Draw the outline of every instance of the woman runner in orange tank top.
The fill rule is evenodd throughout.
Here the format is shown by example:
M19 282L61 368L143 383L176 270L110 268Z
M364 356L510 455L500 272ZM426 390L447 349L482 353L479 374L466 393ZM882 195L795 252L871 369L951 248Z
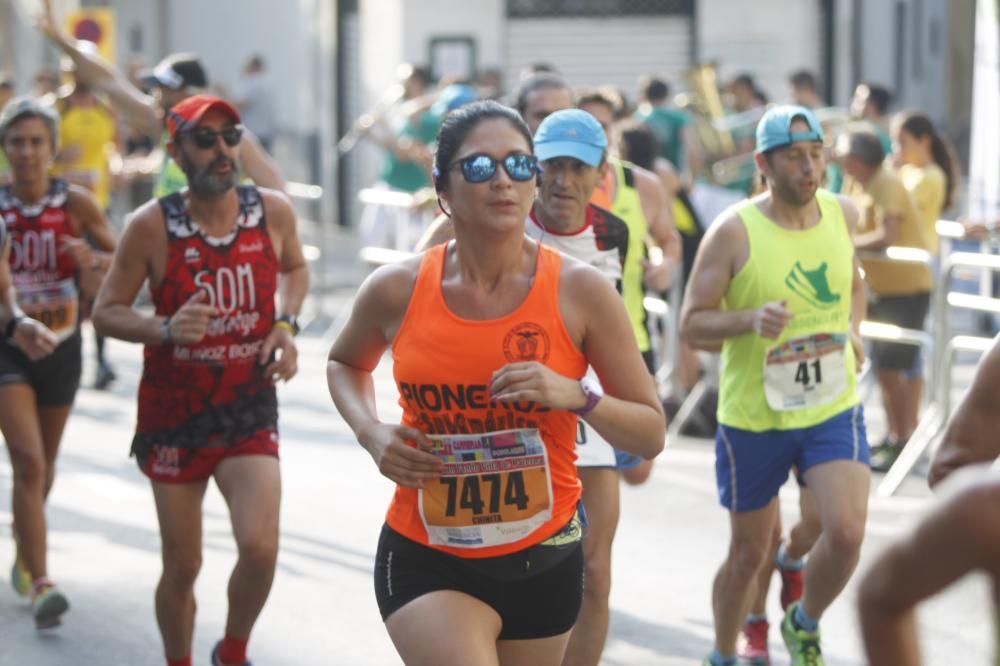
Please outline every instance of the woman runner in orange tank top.
M540 246L524 236L524 221L534 200L536 168L530 132L515 112L492 101L465 106L446 117L438 138L435 181L442 207L454 220L455 241L374 272L359 290L352 314L329 354L328 383L336 406L383 474L397 484L376 554L376 597L388 631L404 663L443 664L501 663L560 664L579 606L582 587L581 520L576 508L580 489L574 466L577 413L616 446L649 459L663 448L665 423L655 391L636 346L623 305L611 285L595 269ZM377 419L372 372L390 345L404 419L399 425ZM580 380L588 364L594 367L607 394Z

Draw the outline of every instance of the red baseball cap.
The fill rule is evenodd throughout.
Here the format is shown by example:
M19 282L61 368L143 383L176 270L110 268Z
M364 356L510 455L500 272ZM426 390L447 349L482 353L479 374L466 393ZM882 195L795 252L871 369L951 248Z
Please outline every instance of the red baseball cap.
M222 112L231 118L234 122L239 123L241 119L236 109L226 101L218 97L205 94L198 94L187 98L172 107L166 114L166 124L168 133L171 138L176 138L178 133L194 128L207 112L214 109Z

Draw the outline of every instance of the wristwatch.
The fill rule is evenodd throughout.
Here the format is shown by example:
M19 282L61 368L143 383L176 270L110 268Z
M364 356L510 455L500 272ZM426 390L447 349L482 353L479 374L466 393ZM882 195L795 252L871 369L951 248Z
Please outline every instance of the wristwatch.
M286 328L293 336L297 336L300 332L300 328L296 315L285 314L278 317L275 321L275 326L277 327Z
M584 376L579 381L580 386L586 397L586 403L579 409L570 411L579 416L584 416L594 409L604 394L603 388L597 380L592 377Z

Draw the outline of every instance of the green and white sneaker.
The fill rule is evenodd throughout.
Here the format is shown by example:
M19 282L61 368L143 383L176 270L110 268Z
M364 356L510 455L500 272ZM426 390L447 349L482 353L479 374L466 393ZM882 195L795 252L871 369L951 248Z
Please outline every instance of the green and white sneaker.
M795 602L788 607L781 626L781 633L791 659L791 666L824 666L820 645L820 633L818 629L814 632L808 632L795 626L792 618L801 602Z
M36 587L32 602L32 611L37 629L48 629L61 625L61 616L69 609L69 602L65 596L50 580Z

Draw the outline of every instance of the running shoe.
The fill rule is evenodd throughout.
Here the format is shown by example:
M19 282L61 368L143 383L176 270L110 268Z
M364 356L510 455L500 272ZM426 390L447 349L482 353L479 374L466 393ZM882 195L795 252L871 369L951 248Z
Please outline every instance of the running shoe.
M103 361L99 362L94 387L97 390L105 390L117 379L117 375L113 370L110 365Z
M32 611L37 629L46 629L61 625L61 616L69 609L69 603L65 595L56 588L52 583L41 585L34 595L32 601Z
M11 583L14 590L20 597L27 597L31 595L32 581L31 575L21 559L19 554L16 554L15 560L11 570Z
M798 601L802 598L804 589L804 570L800 568L796 570L782 568L780 564L777 565L781 579L780 601L782 609L787 610L790 605Z
M214 647L211 654L211 666L252 666L252 662L248 660L241 665L229 664L224 664L220 659L218 654L222 644L222 640L219 640Z
M896 461L902 450L902 446L888 446L871 454L870 455L870 466L873 471L885 473L889 470Z
M742 628L740 643L736 655L744 662L753 666L769 666L770 662L768 647L768 638L769 624L766 619L747 621Z
M795 626L792 618L800 602L794 602L787 610L781 626L782 636L791 658L791 666L824 666L820 645L820 633L818 629L814 632L808 632Z

